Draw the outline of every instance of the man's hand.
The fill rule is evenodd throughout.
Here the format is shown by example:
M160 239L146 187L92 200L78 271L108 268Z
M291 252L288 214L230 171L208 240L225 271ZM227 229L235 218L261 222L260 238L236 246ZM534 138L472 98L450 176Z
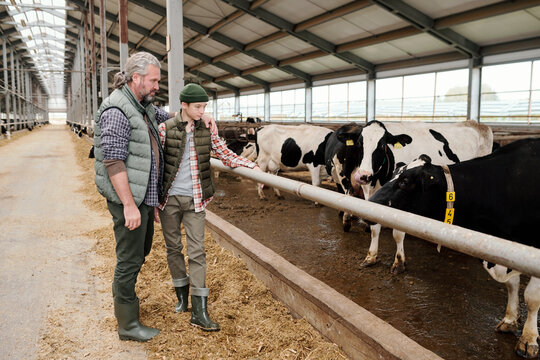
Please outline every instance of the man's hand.
M141 215L139 210L137 206L134 203L131 205L124 206L124 211L125 227L126 227L131 231L132 231L137 228L141 225Z
M257 164L254 168L253 166L253 170L259 171L262 172L262 171L258 165Z
M156 223L160 223L159 210L156 206L154 209L154 220Z
M218 129L214 118L209 115L208 116L205 112L201 118L205 124L206 128L210 128L211 133L214 135L218 135Z

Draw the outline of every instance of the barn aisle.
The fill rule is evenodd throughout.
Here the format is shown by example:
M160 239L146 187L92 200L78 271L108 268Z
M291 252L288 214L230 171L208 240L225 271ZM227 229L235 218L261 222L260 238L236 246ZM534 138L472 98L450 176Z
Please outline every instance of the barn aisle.
M105 332L99 328L99 321L111 316L103 305L111 301L110 285L91 273L91 269L96 265L95 240L80 235L111 223L109 219L84 207L84 194L80 192L82 173L75 160L72 135L65 126L50 125L23 136L0 148L0 245L3 254L0 263L0 358L28 359L45 358L52 348L66 347L65 354L75 358L111 353L110 359L123 352L128 352L130 358L146 358L143 347L136 345L119 343L115 329ZM47 341L49 337L56 342Z

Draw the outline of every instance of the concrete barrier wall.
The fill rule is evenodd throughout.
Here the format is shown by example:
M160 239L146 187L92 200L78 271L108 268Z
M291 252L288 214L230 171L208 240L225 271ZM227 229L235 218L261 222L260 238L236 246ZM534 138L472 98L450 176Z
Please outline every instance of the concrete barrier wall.
M288 262L284 258L258 242L242 231L211 212L207 211L206 220L213 237L221 246L231 251L245 261L249 270L271 290L273 294L289 308L293 314L304 318L322 334L340 347L352 359L390 359L433 360L441 358L434 353L424 348L390 325L325 284Z

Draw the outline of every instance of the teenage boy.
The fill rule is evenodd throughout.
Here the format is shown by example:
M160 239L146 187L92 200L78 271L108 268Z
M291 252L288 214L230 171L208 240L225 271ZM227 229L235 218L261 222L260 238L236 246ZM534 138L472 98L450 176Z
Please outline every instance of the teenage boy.
M163 183L163 195L160 201L160 219L166 244L168 264L178 301L175 307L175 312L187 312L190 286L192 310L191 323L205 331L220 331L219 325L211 320L207 311L207 298L210 290L205 285L206 269L206 257L204 245L205 208L212 198L214 191L210 168L210 153L213 152L226 166L235 167L242 166L259 170L257 164L239 156L227 148L223 139L210 132L200 120L205 110L209 98L204 89L196 84L188 84L180 93L182 111L172 118L159 125L160 138L164 149L164 159L165 167ZM187 274L182 248L180 223L184 223L189 261L189 275Z

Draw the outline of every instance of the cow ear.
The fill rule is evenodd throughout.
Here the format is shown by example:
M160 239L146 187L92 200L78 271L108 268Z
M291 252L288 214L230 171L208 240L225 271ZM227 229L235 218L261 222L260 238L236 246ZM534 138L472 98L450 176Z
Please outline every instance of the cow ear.
M388 134L387 139L387 143L394 146L394 148L398 149L403 147L411 143L412 142L412 138L408 135L404 134L396 135Z
M361 133L362 129L360 128L349 130L344 127L340 128L336 131L336 136L338 140L347 146L353 146L358 144L358 138Z
M420 155L419 159L423 161L427 164L431 164L432 162L431 158L426 154L421 154L423 155Z

